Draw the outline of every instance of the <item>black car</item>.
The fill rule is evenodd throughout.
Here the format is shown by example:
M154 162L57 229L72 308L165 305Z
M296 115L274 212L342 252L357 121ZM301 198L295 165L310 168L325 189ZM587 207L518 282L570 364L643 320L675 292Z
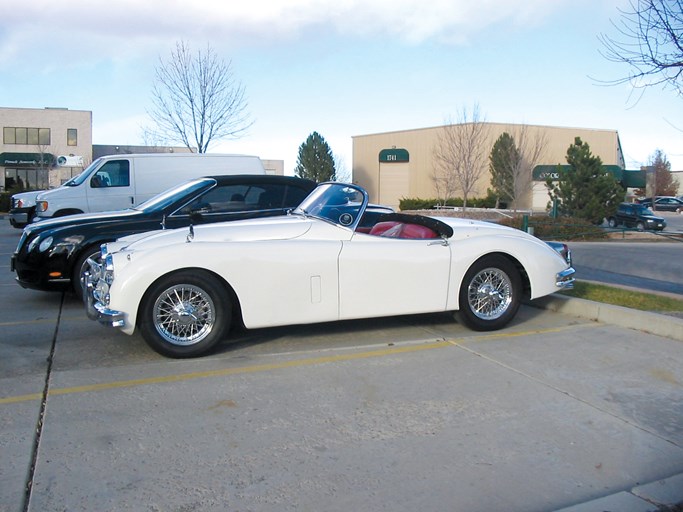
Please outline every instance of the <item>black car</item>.
M647 198L640 201L640 204L647 207L652 208L657 211L666 211L679 213L683 212L683 201L676 197L670 196L660 196L655 198L654 205L654 209L653 207L652 198Z
M314 181L292 177L268 175L228 175L197 178L168 190L133 208L120 211L73 215L39 222L26 227L11 261L11 269L17 273L16 280L22 287L43 290L73 290L81 296L80 278L88 258L99 256L101 244L127 235L162 229L177 228L195 224L282 215L299 204L317 186Z
M635 228L640 231L649 230L663 230L666 226L666 221L661 217L655 216L651 210L642 204L622 203L618 207L616 213L608 217L608 226L614 228L623 225L630 228Z

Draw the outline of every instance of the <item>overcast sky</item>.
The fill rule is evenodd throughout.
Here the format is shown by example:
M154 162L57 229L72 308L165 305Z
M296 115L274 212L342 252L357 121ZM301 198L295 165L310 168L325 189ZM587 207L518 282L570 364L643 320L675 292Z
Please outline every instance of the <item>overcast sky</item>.
M487 121L618 130L628 169L645 164L657 148L663 150L676 170L683 170L683 99L670 90L652 89L636 93L627 85L604 87L598 82L622 77L628 70L600 56L599 34L617 35L611 23L628 4L620 0L328 0L214 0L25 0L0 4L0 106L33 108L56 107L92 111L94 144L143 144L141 127L148 124L154 71L160 57L167 59L179 39L189 43L193 51L210 45L225 61L231 61L234 75L244 84L253 126L244 138L214 145L210 151L256 154L264 158L285 160L285 173L292 174L299 146L311 132L318 130L351 173L351 136L442 125L477 102Z

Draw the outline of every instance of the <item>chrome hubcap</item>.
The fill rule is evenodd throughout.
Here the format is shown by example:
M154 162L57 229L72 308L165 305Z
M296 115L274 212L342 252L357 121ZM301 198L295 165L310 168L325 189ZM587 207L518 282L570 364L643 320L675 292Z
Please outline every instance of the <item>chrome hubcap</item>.
M508 310L513 298L511 281L508 275L498 268L487 268L476 274L472 280L468 288L468 303L473 314L483 320L494 320L500 317Z
M167 289L159 295L154 305L153 313L156 330L164 340L176 345L185 346L195 344L201 341L209 335L215 323L215 308L210 296L202 289L193 285L176 285Z

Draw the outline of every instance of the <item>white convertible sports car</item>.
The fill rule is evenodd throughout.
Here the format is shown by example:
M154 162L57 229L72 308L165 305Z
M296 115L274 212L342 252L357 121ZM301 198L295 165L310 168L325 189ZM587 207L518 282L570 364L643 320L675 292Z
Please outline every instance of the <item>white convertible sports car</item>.
M501 329L514 317L523 298L534 299L572 286L574 270L568 261L546 243L521 231L485 222L390 213L370 216L367 192L354 185L327 183L319 185L299 207L286 216L205 225L130 236L102 246L102 262L90 261L90 270L85 274L87 316L132 334L137 326L151 348L171 358L203 355L228 335L231 325L238 322L249 328L256 328L430 312L457 311L460 322L476 330Z

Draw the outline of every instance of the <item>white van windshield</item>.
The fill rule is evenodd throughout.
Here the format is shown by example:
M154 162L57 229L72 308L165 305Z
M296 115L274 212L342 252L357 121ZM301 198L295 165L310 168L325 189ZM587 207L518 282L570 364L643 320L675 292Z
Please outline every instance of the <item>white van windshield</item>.
M98 158L78 175L64 183L63 186L78 186L84 182L90 174L94 167L99 167L102 158Z

